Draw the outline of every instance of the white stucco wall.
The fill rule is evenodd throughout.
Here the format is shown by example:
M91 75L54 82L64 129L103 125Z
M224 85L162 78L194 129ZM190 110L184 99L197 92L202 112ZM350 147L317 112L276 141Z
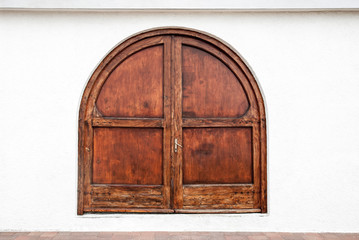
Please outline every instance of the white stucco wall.
M200 10L207 9L216 10L220 9L235 10L290 10L290 11L295 10L346 10L359 9L359 2L356 0L304 0L299 1L277 0L241 0L237 1L231 0L180 0L182 1L174 0L134 0L130 1L122 0L60 0L6 0L2 0L0 3L0 8L7 9L33 9L80 10L98 10L129 9L134 10L155 9L160 10L189 9L193 10L194 9Z
M359 33L359 12L335 13L264 13L146 12L70 12L28 12L2 11L0 18L0 230L31 231L39 230L82 231L296 231L359 232ZM194 28L211 33L231 44L247 61L254 72L263 90L267 106L268 132L269 214L225 215L173 215L151 214L76 215L77 187L77 121L80 99L87 80L98 63L110 49L123 39L139 31L160 26L180 26Z

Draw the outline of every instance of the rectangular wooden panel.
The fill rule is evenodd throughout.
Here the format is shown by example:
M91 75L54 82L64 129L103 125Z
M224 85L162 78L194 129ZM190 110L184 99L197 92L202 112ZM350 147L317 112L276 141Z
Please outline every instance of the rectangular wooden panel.
M248 127L240 127L236 128L183 128L183 184L191 184L230 183L253 183L252 136L252 128Z
M242 186L234 185L230 186L222 185L217 186L205 185L194 186L188 185L184 185L183 196L183 208L186 209L239 209L254 208L254 192L252 186Z
M106 208L110 207L115 208L163 208L164 199L163 194L163 186L154 185L156 186L108 186L94 185L92 188L92 192L90 193L92 198L91 206L98 208Z
M120 184L162 184L163 170L162 160L163 156L163 130L155 128L94 128L94 145L93 170L92 183Z

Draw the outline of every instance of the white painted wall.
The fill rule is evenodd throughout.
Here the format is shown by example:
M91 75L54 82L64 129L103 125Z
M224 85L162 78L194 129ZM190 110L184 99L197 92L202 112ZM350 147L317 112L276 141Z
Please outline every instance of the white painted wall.
M107 1L99 0L1 0L0 5L0 9L47 9L68 10L72 9L91 10L111 10L115 9L120 10L139 10L152 9L173 10L183 9L200 10L207 9L218 10L218 9L231 10L287 10L291 11L296 10L321 10L325 9L332 10L346 10L359 9L359 2L356 0L305 0L296 1L280 0L195 0L197 1L189 0L150 0L152 1L144 0L105 0Z
M0 231L6 230L117 231L302 231L359 232L359 18L359 13L206 13L114 12L110 13L52 12L3 12L0 17ZM76 216L77 165L77 119L80 99L87 80L96 66L105 54L121 40L139 31L159 26L181 26L199 29L218 36L236 48L252 67L264 92L267 106L268 128L269 214L227 215L163 215L125 214Z

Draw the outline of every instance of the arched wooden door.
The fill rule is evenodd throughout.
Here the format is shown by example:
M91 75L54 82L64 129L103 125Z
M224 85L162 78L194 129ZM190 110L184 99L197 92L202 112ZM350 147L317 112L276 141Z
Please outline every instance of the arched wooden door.
M186 29L171 28L152 30L136 35L123 42L107 55L93 74L86 87L80 107L79 130L79 169L78 214L86 212L163 212L167 213L246 212L266 212L266 145L265 116L263 100L255 80L248 68L236 53L220 41L206 34Z

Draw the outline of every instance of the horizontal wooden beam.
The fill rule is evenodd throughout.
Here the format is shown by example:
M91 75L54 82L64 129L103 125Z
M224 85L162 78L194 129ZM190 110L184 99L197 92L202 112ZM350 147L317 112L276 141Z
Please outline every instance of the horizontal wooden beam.
M128 193L126 194L140 194L157 195L161 195L163 192L163 185L123 185L101 184L92 184L91 187L91 191L93 192L87 193L84 194L101 195L108 195L108 193L112 194L112 195Z
M238 118L184 118L183 121L183 127L242 127L248 127L258 123L260 121L258 120L254 119L242 118L236 119Z
M130 119L126 118L127 119L118 119L120 118L113 119L95 118L91 120L92 124L92 126L97 127L163 127L163 119L153 118Z
M172 209L160 209L136 208L132 209L122 208L84 208L84 212L97 212L106 213L104 212L113 213L154 213L174 213L174 210Z

